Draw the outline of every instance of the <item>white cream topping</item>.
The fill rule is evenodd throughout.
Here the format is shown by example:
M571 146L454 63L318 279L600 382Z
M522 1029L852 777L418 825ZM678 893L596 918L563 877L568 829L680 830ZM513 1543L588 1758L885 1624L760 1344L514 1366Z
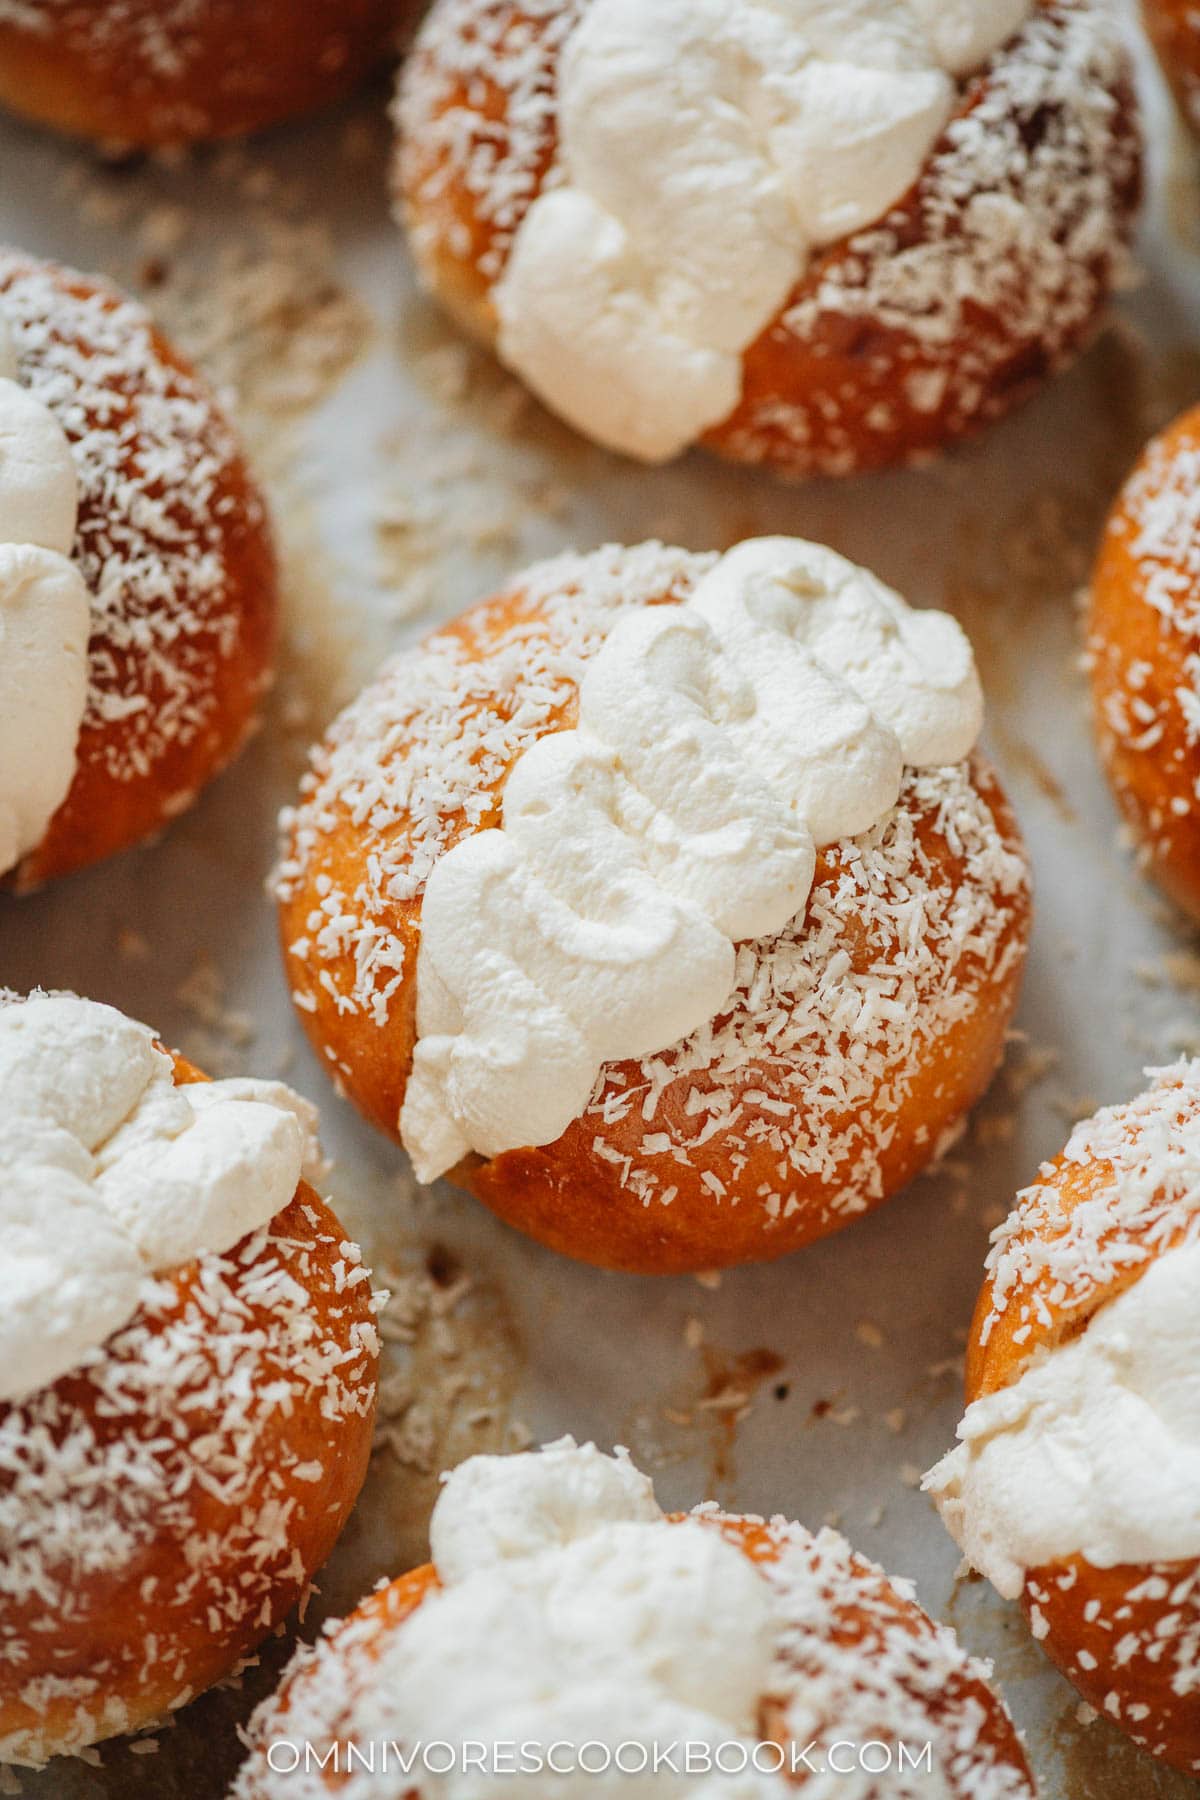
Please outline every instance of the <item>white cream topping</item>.
M11 335L0 313L0 874L39 844L52 817L68 792L75 773L77 739L86 704L90 600L83 578L70 558L76 526L76 473L68 440L52 411L19 383Z
M924 1478L948 1528L969 1561L1008 1599L1020 1596L1027 1571L1077 1555L1100 1567L1200 1558L1200 1244L1191 1244L1160 1256L1133 1286L1095 1312L1082 1334L1032 1362L1013 1385L973 1402L958 1429L960 1443Z
M579 1447L569 1436L530 1454L470 1457L444 1478L442 1493L430 1520L431 1556L443 1585L455 1585L481 1570L566 1545L615 1520L646 1523L663 1519L651 1478L637 1469L623 1450L609 1457L590 1443Z
M107 1006L67 995L37 995L0 1005L0 1401L21 1400L74 1368L138 1311L147 1278L189 1261L203 1251L224 1252L288 1205L315 1146L313 1108L278 1083L237 1080L175 1086L171 1059L155 1045L153 1031Z
M557 93L558 159L553 177L525 215L495 293L501 355L559 415L611 448L653 461L671 457L734 411L741 393L741 354L777 313L805 271L811 253L883 217L911 186L952 113L957 79L978 67L1025 21L1030 0L674 0L593 0L560 56Z
M905 766L954 764L968 754L980 729L982 700L969 642L946 614L914 611L873 576L819 545L778 538L747 541L719 560L683 605L638 608L619 618L580 682L578 728L543 737L518 757L503 792L503 827L464 837L433 865L423 898L418 969L417 1042L400 1124L419 1179L432 1180L472 1149L486 1155L554 1141L584 1110L604 1064L665 1049L720 1014L735 988L735 943L781 931L806 905L819 846L871 829L895 804Z
M649 1483L620 1453L612 1458L567 1439L538 1452L510 1457L474 1457L450 1475L432 1515L431 1546L441 1585L387 1642L355 1707L355 1736L401 1742L642 1743L756 1741L756 1712L768 1685L778 1630L772 1590L750 1561L715 1530L692 1520L667 1525ZM604 1793L628 1786L628 1776L616 1771L555 1783L559 1790ZM662 1794L693 1792L696 1775L670 1771L637 1783ZM469 1772L455 1771L435 1786L452 1798L481 1791ZM527 1793L529 1776L488 1775L488 1793ZM750 1791L785 1793L786 1783L763 1778ZM713 1792L742 1792L735 1779L715 1777Z

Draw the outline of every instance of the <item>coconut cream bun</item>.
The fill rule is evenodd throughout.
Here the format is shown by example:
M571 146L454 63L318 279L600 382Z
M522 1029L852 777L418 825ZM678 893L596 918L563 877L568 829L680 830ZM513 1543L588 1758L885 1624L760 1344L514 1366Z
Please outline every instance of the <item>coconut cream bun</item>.
M71 0L0 0L0 104L50 127L124 147L169 146L251 132L342 99L389 56L400 21L415 10L411 0L305 0L301 19L292 0Z
M848 473L927 455L1006 410L1086 341L1123 269L1140 186L1138 133L1129 66L1112 22L1086 5L1007 0L842 0L816 7L793 0L435 0L400 80L397 191L418 265L430 289L564 420L605 447L656 463L697 444L792 475Z
M1195 132L1200 133L1200 14L1190 0L1142 0L1142 16L1164 73L1172 88L1184 117Z
M628 1789L639 1749L693 1746L693 1771L662 1767L635 1780L636 1791L664 1796L782 1800L799 1785L807 1794L863 1800L1026 1800L1035 1792L1013 1726L986 1682L990 1671L920 1609L907 1582L892 1582L830 1529L815 1536L788 1521L722 1514L710 1503L685 1516L664 1516L650 1484L621 1451L610 1457L567 1438L531 1454L473 1457L448 1476L430 1522L432 1563L381 1589L300 1655L250 1725L251 1753L230 1800L313 1800L334 1790L346 1800L540 1792L602 1798ZM557 1749L564 1774L429 1772L417 1768L347 1772L349 1746L488 1745L506 1742ZM298 1767L278 1747L307 1744L320 1754L336 1749L342 1768ZM929 1744L929 1763L915 1770L900 1754ZM706 1776L694 1772L705 1751L719 1760ZM866 1744L865 1767L854 1767L854 1750ZM619 1751L625 1768L600 1766Z
M1077 1126L1060 1157L1043 1167L994 1238L968 1350L967 1409L956 1446L924 1480L969 1564L1025 1609L1035 1637L1088 1701L1150 1753L1190 1773L1200 1772L1200 1061L1152 1072L1151 1088L1126 1105L1107 1108Z
M278 607L276 568L269 522L232 428L208 390L139 306L106 285L14 250L0 248L0 859L0 876L21 889L81 867L161 830L234 755L250 730L271 675Z
M370 1283L357 1249L301 1174L313 1165L313 1109L276 1082L206 1079L180 1058L164 1053L150 1030L109 1007L66 994L0 997L0 1762L35 1765L164 1716L227 1674L292 1609L337 1539L365 1477L373 1423L378 1347Z
M1095 721L1102 757L1120 805L1137 838L1142 859L1170 896L1194 918L1200 919L1200 410L1197 406L1150 443L1118 495L1108 519L1092 580L1087 638Z
M287 973L302 1021L342 1090L408 1150L422 1182L443 1174L550 1247L604 1266L665 1273L777 1256L846 1223L880 1202L921 1168L994 1073L1015 1002L1029 926L1028 868L1017 828L994 776L973 751L982 711L971 646L948 615L914 611L866 571L813 543L773 537L745 542L721 557L648 544L561 557L532 569L388 665L316 747L297 807L287 812L276 884Z

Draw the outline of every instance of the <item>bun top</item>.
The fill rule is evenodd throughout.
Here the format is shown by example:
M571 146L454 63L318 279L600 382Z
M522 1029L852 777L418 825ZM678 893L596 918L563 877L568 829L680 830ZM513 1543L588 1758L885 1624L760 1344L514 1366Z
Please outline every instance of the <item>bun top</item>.
M158 1047L151 1030L107 1006L63 993L0 1003L0 1402L22 1400L78 1367L136 1314L154 1277L208 1252L225 1252L288 1206L314 1149L314 1111L278 1083L238 1079L175 1085L172 1059Z
M778 933L805 909L819 847L869 831L894 808L905 768L959 763L973 748L983 705L970 647L958 624L946 614L914 611L870 574L823 547L793 538L744 542L704 572L682 606L632 609L614 623L580 683L577 728L547 735L523 751L506 779L500 826L461 839L431 869L422 904L416 1047L400 1128L420 1179L432 1180L472 1150L486 1155L552 1142L584 1112L603 1064L662 1052L724 1011L736 985L736 944Z

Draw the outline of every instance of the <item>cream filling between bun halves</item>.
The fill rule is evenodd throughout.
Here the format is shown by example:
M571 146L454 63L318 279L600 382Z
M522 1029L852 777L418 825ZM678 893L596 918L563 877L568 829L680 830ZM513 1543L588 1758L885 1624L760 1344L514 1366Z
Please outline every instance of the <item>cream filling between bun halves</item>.
M70 790L76 767L76 746L87 698L90 597L81 573L70 559L77 522L76 470L68 440L52 411L17 380L17 362L9 328L0 311L0 875L39 845L53 816Z
M279 1083L238 1079L175 1085L172 1060L155 1043L153 1031L111 1008L69 994L0 1001L0 1402L21 1400L73 1370L136 1314L148 1280L207 1252L225 1252L288 1206L306 1167L316 1162L314 1109Z
M956 104L957 79L974 71L1022 25L1030 0L678 0L592 0L562 51L556 94L558 156L551 178L525 215L495 293L501 357L563 418L610 447L652 461L670 457L733 413L741 396L741 355L783 306L815 251L881 219L915 181Z
M924 1479L945 1522L969 1562L1008 1599L1022 1594L1026 1572L1075 1556L1102 1568L1200 1558L1200 1242L1158 1256L1135 1284L1099 1309L1079 1336L1039 1357L1009 1386L971 1403L958 1430L960 1442Z
M980 729L983 703L970 645L948 614L913 610L873 576L820 545L775 537L745 542L717 561L684 604L636 608L619 618L580 683L577 729L544 736L519 757L504 788L502 826L464 837L434 864L424 892L417 974L417 1044L399 1125L419 1178L430 1181L473 1150L485 1155L552 1142L584 1111L603 1065L664 1050L717 1016L735 990L735 944L781 931L807 903L819 847L871 829L896 805L904 768L954 764L969 754Z

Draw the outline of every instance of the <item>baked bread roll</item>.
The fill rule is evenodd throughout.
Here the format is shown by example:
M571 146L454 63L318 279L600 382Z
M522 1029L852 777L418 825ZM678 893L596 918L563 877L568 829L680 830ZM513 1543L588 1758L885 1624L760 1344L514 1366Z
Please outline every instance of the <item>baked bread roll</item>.
M1200 133L1200 15L1190 0L1142 0L1142 17L1164 73L1174 92L1183 115L1194 131Z
M1088 649L1095 719L1102 757L1121 808L1136 835L1144 861L1161 885L1194 918L1200 918L1200 500L1200 409L1187 412L1147 447L1119 494L1109 515L1092 581L1088 625Z
M493 1757L510 1793L537 1786L536 1757L555 1770L558 1794L610 1796L645 1768L639 1785L658 1795L746 1793L779 1800L814 1777L821 1793L841 1774L859 1800L911 1800L934 1789L949 1800L1027 1800L1034 1790L1013 1726L986 1681L989 1671L919 1608L908 1583L893 1583L833 1531L722 1513L709 1503L687 1516L664 1517L648 1480L621 1453L611 1458L567 1438L534 1454L472 1458L449 1475L431 1520L432 1563L382 1588L299 1657L250 1725L251 1752L231 1800L307 1800L333 1792L386 1800L440 1792L449 1800L479 1791L480 1775L462 1766L470 1747ZM524 1766L500 1767L505 1743L525 1759ZM650 1774L652 1748L664 1759Z
M11 250L0 250L0 613L5 649L0 665L0 873L20 889L77 869L160 831L236 753L252 726L271 676L278 608L276 564L268 519L234 433L212 395L139 306L102 283Z
M533 569L393 662L333 725L285 819L276 884L288 981L303 1023L338 1084L381 1129L404 1140L422 1181L443 1173L544 1244L592 1263L649 1273L700 1269L781 1255L860 1216L921 1169L994 1073L1015 1003L1029 924L1028 868L1016 827L993 773L972 752L982 706L969 644L952 619L911 610L863 569L800 539L761 539L714 558L652 544L563 557Z
M0 1762L34 1765L159 1719L223 1677L288 1614L335 1543L364 1481L372 1434L378 1349L368 1274L332 1212L301 1177L313 1111L277 1083L237 1080L212 1083L157 1045L151 1032L110 1008L64 994L0 1003Z
M1200 1772L1200 1144L1200 1061L1156 1071L1148 1092L1083 1122L996 1233L967 1351L967 1409L956 1448L925 1478L944 1519L971 1564L1025 1610L1035 1637L1090 1704L1153 1755L1192 1774Z
M1129 65L1112 22L1091 6L1014 0L871 0L867 6L768 6L764 0L545 0L435 0L400 80L397 194L418 266L429 288L563 419L606 447L656 463L695 443L790 476L854 472L924 457L1006 411L1086 342L1123 267L1140 188L1138 131Z
M306 0L302 13L288 0L106 0L20 0L0 6L0 103L41 124L120 147L148 148L230 137L254 131L342 99L389 56L401 19L413 10L410 0Z

